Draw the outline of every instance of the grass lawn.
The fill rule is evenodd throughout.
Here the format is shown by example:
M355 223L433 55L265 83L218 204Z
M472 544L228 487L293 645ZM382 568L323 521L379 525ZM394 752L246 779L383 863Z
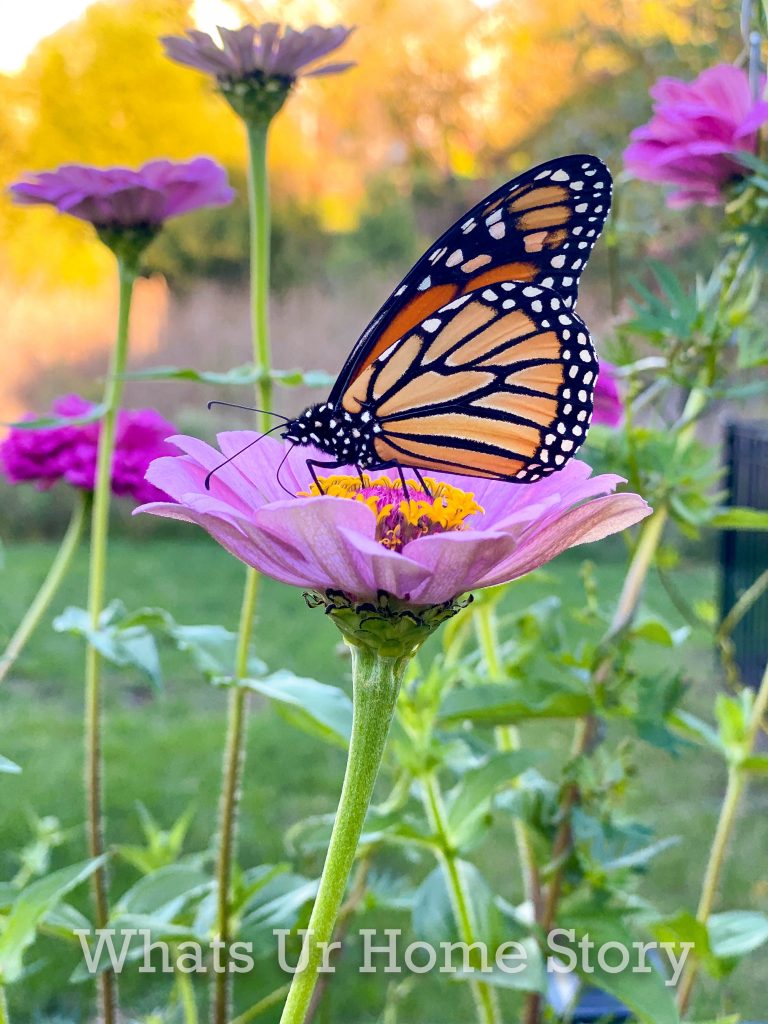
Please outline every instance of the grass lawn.
M191 803L196 808L186 847L195 851L209 846L214 829L226 695L205 685L180 655L165 651L166 687L157 696L136 675L107 673L107 716L106 734L108 832L111 843L137 842L136 801L141 800L166 827ZM28 811L56 815L72 835L53 859L58 866L83 856L81 778L81 647L75 639L54 634L46 621L32 641L0 695L0 752L23 766L22 775L3 777L0 805L0 879L16 871L16 852L30 837ZM241 861L245 866L284 858L283 833L297 818L334 808L343 769L343 753L290 728L269 706L258 703L251 714L242 819ZM119 596L130 609L146 604L167 607L181 623L219 622L235 628L243 568L189 528L114 542L111 557L111 596ZM667 911L694 905L724 781L720 764L699 751L676 761L649 747L634 789L634 809L663 835L679 834L684 842L660 855L644 883L644 892ZM337 633L320 611L308 611L298 591L263 581L257 632L259 653L270 664L330 682L347 684L347 662L340 653ZM722 893L724 907L768 909L765 813L768 791L755 785L732 851ZM16 1020L83 1017L88 992L66 985L78 956L51 946L52 957L11 994ZM4 642L48 566L54 549L49 542L24 542L8 547L0 592L0 645ZM747 1018L765 1017L766 954L761 951L718 986L703 985L698 1019L723 1009L738 1010ZM468 991L445 982L419 978L403 1000L400 1020L449 1024L468 1021L472 1011ZM333 1021L355 1024L376 1020L387 977L340 974L333 983ZM522 583L513 593L526 603L554 589L566 601L578 592L578 552L560 559L546 577ZM719 682L708 651L694 640L685 650L685 666L691 677L690 705L705 715ZM510 899L511 830L503 828L477 853L484 870ZM691 600L712 597L716 582L712 567L691 564L677 571L677 585ZM84 603L86 566L81 555L54 609ZM601 599L609 604L621 584L620 560L598 564ZM275 967L241 986L242 1008L282 980ZM129 982L124 999L129 1011L146 1012L161 1003L157 989L149 994L144 978L143 999ZM647 595L648 605L677 625L681 619L655 578ZM117 892L136 879L131 868L115 869ZM549 742L557 744L564 733L557 727L549 729ZM605 546L588 554L608 557L613 549ZM300 866L310 873L318 864Z

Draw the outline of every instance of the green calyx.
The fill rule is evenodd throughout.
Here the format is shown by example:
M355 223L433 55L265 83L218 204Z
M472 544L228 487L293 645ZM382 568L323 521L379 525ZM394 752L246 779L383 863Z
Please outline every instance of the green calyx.
M341 591L328 590L322 593L316 592L305 593L304 597L309 607L323 606L349 643L357 647L366 648L380 655L390 657L411 657L441 623L452 617L471 602L472 595L451 600L437 605L415 606L381 591L375 600L357 601Z
M291 77L269 75L256 71L247 77L238 79L218 78L218 87L221 94L240 117L249 124L266 128L282 107L294 83Z
M100 240L114 252L124 266L137 275L141 256L147 247L157 235L160 229L160 225L146 224L129 227L113 226L115 225L103 226L95 225L96 232Z

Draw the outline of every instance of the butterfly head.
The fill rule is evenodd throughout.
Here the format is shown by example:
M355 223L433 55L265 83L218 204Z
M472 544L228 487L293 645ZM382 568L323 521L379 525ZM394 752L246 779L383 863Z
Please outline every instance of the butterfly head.
M370 412L363 410L358 413L351 413L330 403L323 403L306 408L298 417L285 424L281 437L296 446L314 446L330 456L340 465L353 464L362 467L372 466L380 461L373 448L373 439L377 430L377 425Z

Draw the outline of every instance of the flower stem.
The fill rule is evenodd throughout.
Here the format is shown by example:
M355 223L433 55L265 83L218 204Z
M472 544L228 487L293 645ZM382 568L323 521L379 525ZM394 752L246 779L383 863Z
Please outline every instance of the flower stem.
M243 1013L230 1022L232 1024L248 1024L257 1017L278 1004L286 995L287 995L290 985L286 984L271 992L256 1003Z
M734 829L741 801L749 781L749 772L737 762L729 765L727 786L708 859L696 916L697 920L706 927L713 908L728 848ZM752 706L744 748L748 757L754 748L763 721L768 711L768 665L767 665ZM698 961L694 959L687 963L678 992L678 1007L681 1015L687 1011L699 968Z
M219 845L217 865L217 927L219 939L228 945L231 938L231 877L237 842L237 823L244 765L248 705L247 694L236 682L246 674L256 603L259 575L253 568L247 568L240 617L235 669L235 683L229 696L228 721L219 809ZM270 235L269 194L266 160L268 126L246 122L249 158L248 175L252 357L259 374L256 387L256 397L262 411L259 415L260 429L267 430L272 399L271 361L268 321ZM225 970L214 975L211 1014L212 1024L226 1024L230 1015L232 974Z
M118 255L119 301L117 334L103 400L105 411L101 423L91 525L88 608L90 627L95 630L99 628L105 597L112 467L117 420L128 353L130 307L137 270ZM89 852L91 857L101 857L104 853L103 817L101 656L95 647L89 643L86 653L85 686L85 765ZM96 928L107 928L109 917L108 880L106 866L100 865L91 876ZM104 1024L114 1024L118 1012L116 979L113 971L106 969L99 977L102 1017Z
M262 430L268 429L272 400L271 358L268 318L270 239L269 187L266 160L268 126L249 122L247 129L249 156L248 197L249 201L251 320L254 362L260 374L257 384L257 395L261 407L260 424Z
M10 1019L5 991L5 987L0 984L0 1024L10 1024Z
M331 940L382 758L399 690L408 658L382 655L370 649L350 644L352 655L353 687L353 723L344 781L326 858L302 953L302 968L294 976L279 1024L303 1024L317 980L323 953L323 944Z
M0 658L0 683L9 672L48 609L69 569L74 555L80 544L90 508L90 492L80 491L67 528L58 551L42 584Z
M472 909L470 896L452 845L442 793L435 772L431 772L422 779L423 801L427 816L439 842L438 858L442 868L456 922L461 940L471 947L478 940L477 925ZM495 990L485 982L471 981L470 986L477 1012L477 1019L480 1024L500 1024L501 1017Z
M217 863L217 937L227 947L231 940L231 884L245 753L245 744L248 708L248 691L239 685L239 680L247 675L250 641L258 588L259 576L255 571L249 570L243 595L235 663L235 680L229 697L227 735L224 753L219 811L219 843ZM230 1014L232 973L228 970L215 972L212 1011L213 1024L226 1024ZM227 966L227 953L225 948L221 966Z

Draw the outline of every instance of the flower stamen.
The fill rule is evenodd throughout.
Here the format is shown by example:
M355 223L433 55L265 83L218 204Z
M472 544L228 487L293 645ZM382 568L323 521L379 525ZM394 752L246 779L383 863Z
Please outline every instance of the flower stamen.
M354 500L366 504L376 516L376 539L387 548L399 552L411 541L424 536L465 529L468 517L485 512L472 493L430 478L424 478L425 489L419 481L408 479L404 484L385 475L374 477L364 473L362 479L347 475L334 475L321 478L300 496L306 497L323 495Z

